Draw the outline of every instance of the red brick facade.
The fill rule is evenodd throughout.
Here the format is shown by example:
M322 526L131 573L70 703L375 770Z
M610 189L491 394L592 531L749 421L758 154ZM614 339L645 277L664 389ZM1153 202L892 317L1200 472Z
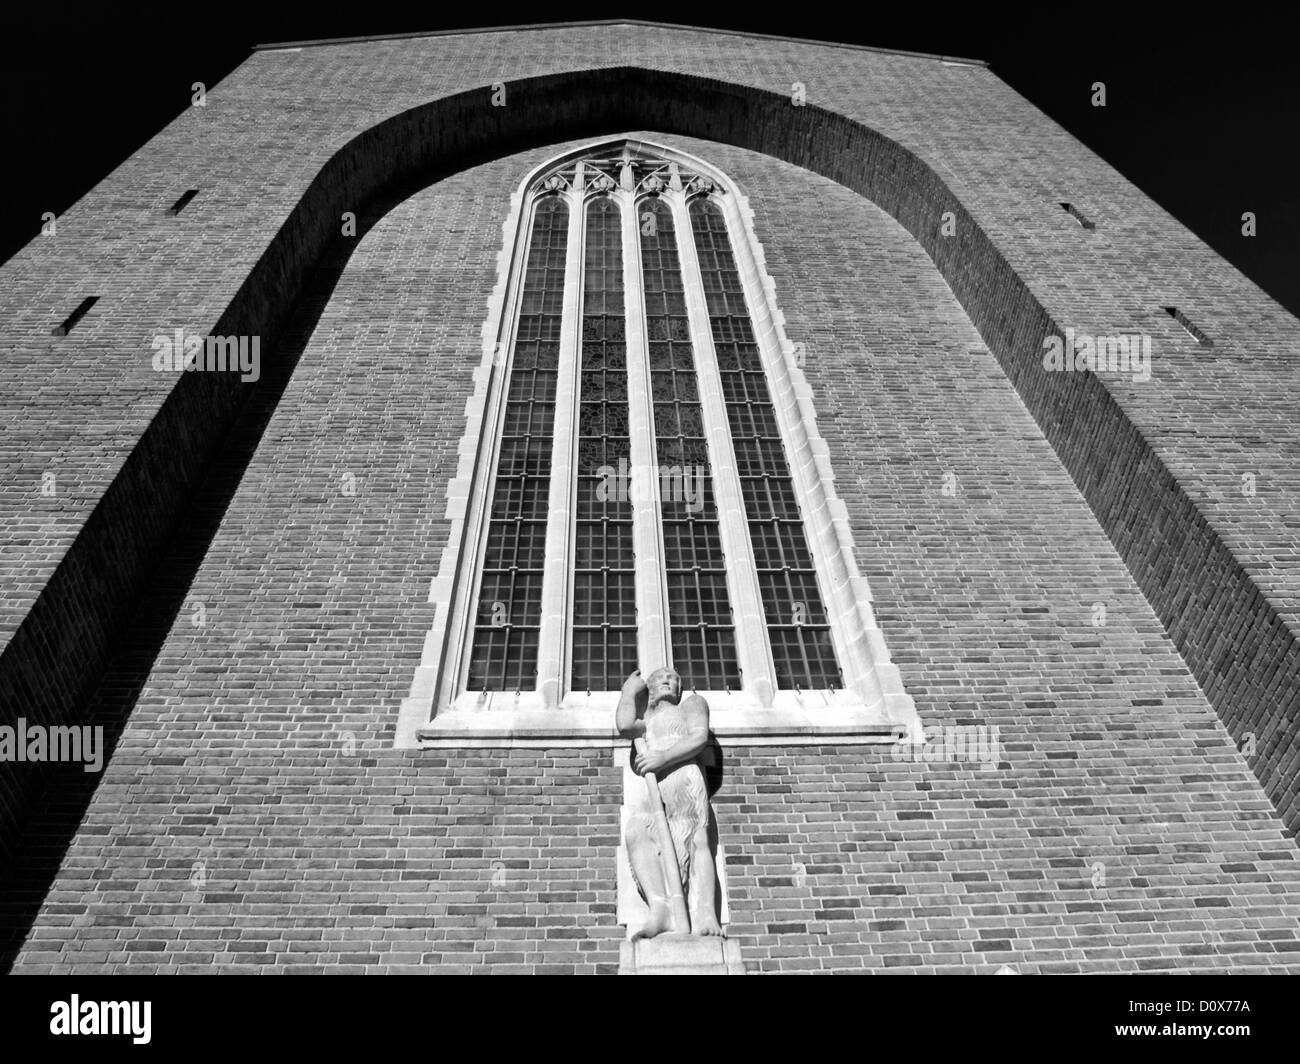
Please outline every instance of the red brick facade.
M0 684L5 717L104 723L121 740L99 783L74 770L40 783L30 766L1 764L10 862L3 905L17 971L474 970L612 972L619 962L614 887L621 777L609 750L393 751L394 727L433 616L427 592L449 529L444 512L511 195L531 167L598 134L634 133L693 153L725 171L748 196L790 340L806 345L806 372L880 626L926 725L997 726L998 765L905 761L892 747L725 748L716 808L727 855L733 932L754 970L993 971L1300 970L1296 706L1295 439L1288 375L1300 325L1108 167L980 67L852 49L628 25L493 33L258 52L0 271L0 342L6 361ZM152 372L149 337L176 328L263 336L263 379L256 386ZM1099 334L1146 331L1156 343L1152 379L1042 371L1042 337L1065 325ZM49 333L88 294L101 300L66 338ZM1176 305L1214 341L1201 348L1160 308ZM187 187L201 192L178 216L165 211ZM1059 202L1074 202L1098 227L1084 230ZM339 234L347 210L359 215L358 238ZM790 105L792 83L807 85L807 107ZM506 107L490 106L492 83L506 83Z

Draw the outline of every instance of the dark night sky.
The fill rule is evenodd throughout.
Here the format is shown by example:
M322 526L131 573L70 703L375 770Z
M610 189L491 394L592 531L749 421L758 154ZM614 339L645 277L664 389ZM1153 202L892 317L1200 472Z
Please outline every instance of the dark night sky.
M1300 272L1291 263L1300 239L1300 184L1296 174L1300 94L1286 42L1289 32L1242 7L1240 17L1150 14L1135 5L1071 4L1034 12L972 4L952 13L910 4L915 14L882 15L880 5L801 5L733 14L719 5L626 12L639 17L987 59L997 74L1096 151L1294 313L1300 314ZM42 0L21 11L11 6L0 13L0 106L3 110L4 210L0 217L0 261L37 236L42 211L61 213L189 104L191 83L217 84L260 42L535 22L612 18L621 10L606 4L533 7L366 4L345 9L220 3L79 4ZM1107 84L1108 107L1092 108L1089 87L1097 80ZM1241 214L1249 209L1258 216L1258 237L1241 236Z

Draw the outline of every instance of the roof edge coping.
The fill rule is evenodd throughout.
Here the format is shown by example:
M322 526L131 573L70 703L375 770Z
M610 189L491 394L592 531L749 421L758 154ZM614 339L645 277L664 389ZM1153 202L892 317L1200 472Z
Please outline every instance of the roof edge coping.
M941 61L946 63L988 68L988 61L973 58L772 34L767 34L714 27L705 27L631 19L610 19L509 25L330 38L255 44L253 51L271 51L432 37L605 26L637 26L688 31L849 49Z

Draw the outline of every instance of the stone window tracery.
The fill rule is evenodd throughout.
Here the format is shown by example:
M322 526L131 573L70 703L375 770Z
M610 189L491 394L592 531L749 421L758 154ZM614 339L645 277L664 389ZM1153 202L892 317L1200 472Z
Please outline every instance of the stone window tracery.
M415 738L426 741L602 741L609 736L618 689L632 668L671 665L713 705L716 731L755 738L837 733L864 741L898 736L915 716L871 619L868 589L854 567L847 518L834 495L825 450L808 415L806 382L783 333L743 204L731 184L688 156L639 142L621 141L572 154L535 172L521 191L512 268L503 276L496 338L471 410L460 475L448 492L454 533L431 597L444 600L407 708L424 716Z

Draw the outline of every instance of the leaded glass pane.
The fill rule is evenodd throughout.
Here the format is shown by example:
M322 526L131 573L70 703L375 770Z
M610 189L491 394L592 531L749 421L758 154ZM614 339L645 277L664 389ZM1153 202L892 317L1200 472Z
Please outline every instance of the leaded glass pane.
M630 449L622 252L622 225L618 205L607 196L600 196L587 203L581 333L578 453L572 618L572 690L615 691L637 665L635 562L632 545L632 506L629 492L628 469Z
M547 195L536 203L524 279L492 499L467 682L468 690L533 690L536 680L549 481L568 227L568 208L561 198Z

